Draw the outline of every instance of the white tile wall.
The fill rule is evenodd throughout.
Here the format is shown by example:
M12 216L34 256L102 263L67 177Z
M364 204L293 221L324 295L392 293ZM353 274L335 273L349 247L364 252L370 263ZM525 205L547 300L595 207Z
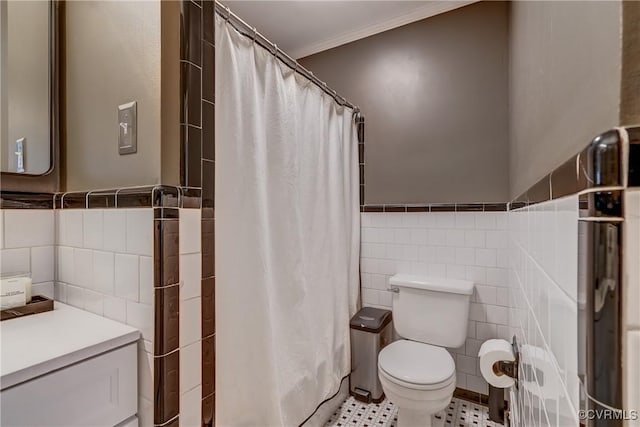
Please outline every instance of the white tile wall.
M31 272L33 280L33 294L40 293L66 303L135 327L141 330L144 339L140 342L139 373L139 414L142 425L150 425L153 421L153 257L153 208L138 209L8 210L0 210L0 265L2 273ZM196 342L190 335L192 329L186 329L185 335L193 346ZM195 407L188 397L196 394L192 388L185 399ZM190 317L189 323L200 325L200 319L196 322ZM198 393L197 410L200 406L200 398ZM197 246L199 252L199 228ZM193 419L199 419L198 411Z
M135 255L121 254L115 254L114 260L115 260L114 274L115 284L115 295L122 298L133 301L139 301L140 290L139 287L139 257Z
M152 291L153 209L149 208L136 209L79 209L59 210L55 212L58 245L57 250L57 274L55 286L57 298L64 302L131 325L141 329L144 340L151 341L153 333L153 313L150 295Z
M153 233L148 230L149 224L153 224L153 209L134 209L126 211L126 253L148 256L153 256L154 242L154 238Z
M138 417L140 426L149 426L153 425L153 406L154 398L153 393L154 375L154 364L153 349L150 345L146 347L140 343L138 350L138 389Z
M472 300L466 344L458 349L450 349L456 361L458 387L484 393L488 392L487 384L481 376L478 366L477 354L482 341L492 338L509 338L508 315L508 263L507 212L465 212L455 213L442 212L438 213L362 213L362 238L361 251L362 297L364 305L391 308L392 295L387 290L389 277L396 273L407 273L472 280L477 284Z
M509 320L510 331L516 335L520 345L521 355L521 366L526 363L544 374L544 380L535 375L529 380L523 380L512 405L515 426L578 426L579 390L577 367L578 246L578 199L576 195L509 212L510 293Z
M56 258L57 272L55 284L55 299L102 316L133 326L140 330L143 338L139 345L138 371L139 379L139 415L142 425L153 424L153 327L154 323L153 304L153 208L135 209L72 209L55 211L55 228L57 236Z
M54 238L53 215L51 210L9 209L11 210L4 210L4 229L7 233L4 237L4 248L19 248L39 246L50 246L54 244Z
M55 242L54 227L54 210L5 209L0 211L0 273L7 274L24 272L31 273L33 283L32 288L32 294L40 294L52 298L54 297L54 246Z
M624 265L623 292L625 296L623 309L624 317L623 323L626 328L626 343L625 348L626 372L624 372L624 384L625 408L640 410L640 311L638 307L640 300L640 189L625 190L625 218L623 242ZM630 426L640 427L640 420L629 422Z
M180 417L179 422L181 426L187 427L200 426L202 422L201 413L202 386L197 386L186 392L181 394L180 399Z
M126 224L127 214L125 210L119 209L103 210L103 249L112 252L123 252L126 247Z
M199 425L201 418L202 381L201 344L202 331L201 326L201 218L199 209L181 209L179 222L180 276L181 287L180 294L180 414L180 426L187 426Z

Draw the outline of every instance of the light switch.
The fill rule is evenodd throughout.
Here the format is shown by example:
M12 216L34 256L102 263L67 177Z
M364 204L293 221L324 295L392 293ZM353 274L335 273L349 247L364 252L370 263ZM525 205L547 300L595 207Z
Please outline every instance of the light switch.
M16 173L25 173L24 162L24 145L27 139L23 137L16 140L16 149L15 153L16 157Z
M128 103L120 105L118 108L119 136L118 141L119 155L137 153L137 128L136 115L137 105L136 100Z

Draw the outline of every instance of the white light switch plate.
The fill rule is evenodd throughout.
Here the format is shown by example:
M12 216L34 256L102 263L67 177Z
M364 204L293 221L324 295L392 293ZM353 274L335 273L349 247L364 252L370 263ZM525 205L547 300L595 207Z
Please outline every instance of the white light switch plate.
M120 105L118 108L118 124L119 130L118 145L119 153L120 155L137 153L137 101L133 101L128 103Z

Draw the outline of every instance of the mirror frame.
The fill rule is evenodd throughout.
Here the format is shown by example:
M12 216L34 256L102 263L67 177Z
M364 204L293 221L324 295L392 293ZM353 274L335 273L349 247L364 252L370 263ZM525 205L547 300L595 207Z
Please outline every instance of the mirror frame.
M50 92L49 96L50 162L50 169L42 174L34 174L7 172L0 172L0 191L5 192L23 192L54 193L60 191L60 163L61 143L63 130L61 116L62 97L65 91L60 91L64 84L63 59L64 33L64 2L60 0L49 0L49 49L50 67L49 80Z

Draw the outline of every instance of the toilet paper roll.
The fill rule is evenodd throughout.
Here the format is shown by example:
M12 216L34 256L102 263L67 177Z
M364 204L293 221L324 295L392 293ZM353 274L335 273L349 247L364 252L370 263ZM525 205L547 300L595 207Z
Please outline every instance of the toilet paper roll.
M495 387L502 388L507 388L513 386L515 382L514 379L501 372L497 372L494 368L494 363L501 361L514 361L515 357L513 353L511 344L505 340L499 339L491 339L486 341L482 344L478 355L480 359L480 366L481 374L487 382Z

